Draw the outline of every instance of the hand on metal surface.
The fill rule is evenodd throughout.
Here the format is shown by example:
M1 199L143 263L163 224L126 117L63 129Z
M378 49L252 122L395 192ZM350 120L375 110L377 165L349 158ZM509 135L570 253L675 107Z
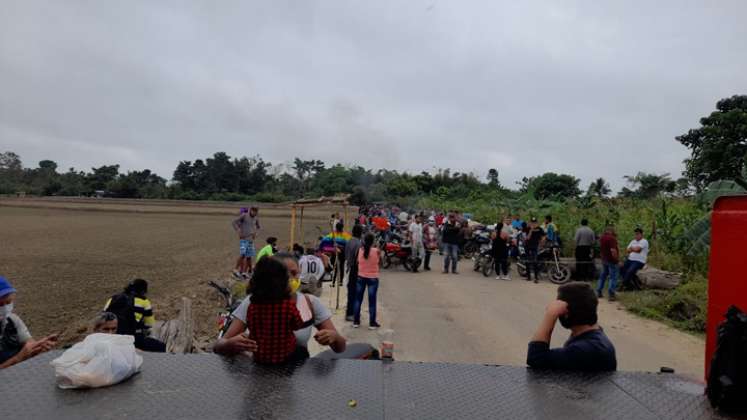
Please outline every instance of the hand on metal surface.
M333 344L337 339L338 334L334 331L328 330L320 330L314 335L314 339L321 345L328 346Z
M233 337L225 339L225 350L229 353L239 353L247 351L250 352L255 352L258 347L256 341L248 338L245 334L240 334Z

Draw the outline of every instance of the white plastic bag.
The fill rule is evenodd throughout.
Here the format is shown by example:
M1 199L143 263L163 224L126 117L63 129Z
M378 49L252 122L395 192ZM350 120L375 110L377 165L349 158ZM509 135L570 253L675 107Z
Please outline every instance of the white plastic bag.
M129 335L120 335L96 333L88 336L83 341L76 344L66 351L59 357L51 362L55 369L58 386L63 389L76 388L92 388L113 385L126 379L139 371L142 364L142 358L136 351L134 345L134 337Z

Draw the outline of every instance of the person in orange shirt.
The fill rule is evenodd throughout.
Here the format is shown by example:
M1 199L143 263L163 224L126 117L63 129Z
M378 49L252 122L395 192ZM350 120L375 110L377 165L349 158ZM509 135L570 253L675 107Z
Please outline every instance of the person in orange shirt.
M379 268L380 254L379 249L373 246L375 239L374 235L370 233L364 237L363 246L358 252L358 277L356 291L356 298L354 308L354 320L353 327L356 328L360 327L360 313L363 299L366 288L368 289L369 313L369 329L374 330L380 327L376 320L376 300L379 283Z

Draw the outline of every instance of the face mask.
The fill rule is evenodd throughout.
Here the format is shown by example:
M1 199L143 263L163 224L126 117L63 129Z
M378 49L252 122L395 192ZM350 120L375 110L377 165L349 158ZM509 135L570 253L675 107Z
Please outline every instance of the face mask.
M13 303L9 303L0 308L0 321L2 321L6 319L12 313L13 309Z
M296 278L291 278L289 281L289 286L291 293L295 293L297 291L301 284L300 279Z

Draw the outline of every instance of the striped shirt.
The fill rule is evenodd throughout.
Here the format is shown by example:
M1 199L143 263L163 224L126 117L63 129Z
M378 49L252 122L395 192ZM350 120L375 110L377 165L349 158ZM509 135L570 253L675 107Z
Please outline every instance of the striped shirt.
M152 309L151 302L146 298L134 297L134 304L133 309L136 325L136 330L140 331L152 328L155 324L155 320ZM104 310L108 310L110 304L112 299L110 297L106 303Z

